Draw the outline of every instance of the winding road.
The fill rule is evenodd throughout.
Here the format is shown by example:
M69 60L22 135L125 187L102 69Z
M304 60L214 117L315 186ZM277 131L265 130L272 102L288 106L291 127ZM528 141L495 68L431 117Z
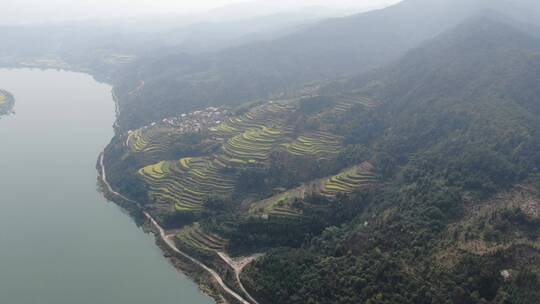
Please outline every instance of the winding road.
M240 276L244 268L258 258L262 256L262 254L256 254L252 256L244 258L239 261L235 261L229 256L224 252L217 252L218 256L227 264L233 269L235 273L235 277L241 289L248 298L255 304L259 304L249 293L245 288L241 281Z
M258 304L245 290L240 283L242 289L253 302L249 302L240 295L228 287L218 273L198 260L185 253L178 249L171 238L173 235L167 235L165 231L150 214L144 211L142 212L148 220L158 229L160 238L166 243L169 248L199 266L211 275L224 291L243 304ZM122 199L135 204L142 210L143 210L140 204L113 190L106 177L106 171L104 163L104 151L100 156L101 178L102 182L109 192ZM237 278L239 282L238 275Z

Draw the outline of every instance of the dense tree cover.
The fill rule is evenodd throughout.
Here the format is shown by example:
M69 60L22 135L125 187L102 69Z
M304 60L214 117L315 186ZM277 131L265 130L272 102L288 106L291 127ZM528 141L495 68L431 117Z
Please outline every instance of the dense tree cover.
M318 178L321 178L335 173L344 167L343 163L332 160L319 160L315 161L312 157L293 156L289 153L282 151L275 151L270 157L270 161L267 166L259 168L247 168L238 170L238 185L236 190L237 196L244 196L247 194L252 194L258 197L263 198L270 196L277 189L290 189L298 186L302 183Z
M408 163L413 167L435 174L457 186L476 191L491 192L505 185L509 185L539 170L539 126L536 116L539 112L540 92L537 86L530 83L529 76L538 74L538 57L540 42L504 24L495 22L486 17L479 22L466 24L426 46L411 52L406 58L395 65L380 72L376 78L386 85L374 87L373 92L386 102L362 124L371 131L370 125L383 125L385 134L375 142L376 153L386 174ZM363 79L358 79L349 83L352 87L374 81Z
M324 84L315 95L301 100L297 108L285 114L288 137L293 139L303 132L324 131L338 136L343 147L334 159L325 161L311 157L295 156L282 149L273 150L267 161L248 166L225 166L224 172L238 179L233 192L227 196L210 197L204 204L204 210L196 213L168 213L160 219L166 227L174 228L197 221L202 229L229 240L225 248L231 253L241 255L269 250L265 257L251 266L243 278L249 288L265 303L533 303L538 294L540 266L538 247L539 220L519 209L501 209L469 221L467 217L468 208L520 183L539 187L540 127L537 117L540 112L540 90L535 81L540 73L540 41L516 29L505 20L483 16L470 21L411 52L401 60L385 68L360 76ZM316 179L333 175L346 168L370 160L384 182L378 186L331 199L316 195L295 197L291 207L302 216L295 217L263 216L250 209L252 203ZM144 201L144 190L131 170L148 164L148 160L122 151L121 139L109 147L111 178L123 190ZM183 156L209 155L219 147L205 140L207 134L180 137L162 159L176 159ZM374 103L351 105L340 112L336 110L336 101L348 97L369 97ZM258 102L236 108L236 114L244 114ZM478 245L479 251L470 250L468 241ZM191 88L200 95L204 87Z
M469 225L469 238L475 230L480 240L505 247L482 254L458 250L456 240L443 242L448 226L464 220L466 206L523 182L536 184L539 161L538 87L531 82L540 71L540 45L538 40L490 18L476 19L414 51L393 66L352 80L329 85L323 90L338 91L362 87L383 102L372 112L352 111L347 115L362 118L349 120L340 126L350 145L341 158L345 161L355 158L351 155L370 156L389 183L372 195L352 221L342 226L327 228L321 236L305 241L301 247L276 249L249 268L244 278L245 285L267 303L537 303L539 286L539 250L530 244L516 244L513 240L537 241L540 222L518 209L500 209ZM444 262L440 260L440 253L457 250L455 255ZM504 269L511 269L507 278L501 274Z
M138 201L145 201L147 188L141 180L136 178L136 173L141 164L140 160L133 155L126 155L123 145L123 140L116 136L107 147L104 152L104 159L103 161L107 171L107 178L109 183L118 191L124 191L129 197Z
M303 218L274 218L264 219L252 217L246 217L242 212L238 212L234 202L223 198L211 198L206 206L210 208L201 223L208 231L212 231L229 239L228 250L235 254L263 251L278 247L300 247L303 243L320 234L327 227L351 221L365 209L373 196L375 195L373 191L369 190L356 193L350 196L344 196L337 201L316 195L307 197L303 200L298 199L294 204L295 208L303 211Z
M255 219L247 219L239 223L235 228L230 235L230 248L232 252L255 252L258 250L278 247L282 246L297 247L309 238L309 236L320 233L324 228L321 222L308 220L284 219L279 218L262 221Z
M251 290L267 303L531 303L535 303L538 287L538 250L518 246L492 254L481 256L465 254L454 267L447 270L432 259L445 224L453 221L458 215L447 216L431 203L441 198L447 201L443 205L457 206L460 199L444 187L431 185L430 192L436 197L426 197L416 191L405 190L397 191L388 189L378 197L374 196L372 201L375 205L388 204L394 208L382 212L374 218L365 213L354 222L340 228L336 227L327 228L321 236L313 238L298 249L280 249L274 250L247 270L244 280ZM501 270L513 268L512 278L506 281L501 275ZM535 271L531 273L530 264L536 265ZM525 284L523 277L527 277L531 280Z

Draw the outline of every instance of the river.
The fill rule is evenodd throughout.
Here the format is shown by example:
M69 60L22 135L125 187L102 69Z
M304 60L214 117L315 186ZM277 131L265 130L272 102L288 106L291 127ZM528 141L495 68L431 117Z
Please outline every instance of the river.
M140 304L144 303L175 304L211 304L212 300L201 293L193 282L173 268L154 243L154 238L137 227L131 218L113 204L107 202L97 190L95 165L98 155L113 135L114 108L109 85L98 83L89 75L64 71L23 69L19 70L0 69L0 87L12 93L16 99L15 115L0 118L0 303L13 304Z

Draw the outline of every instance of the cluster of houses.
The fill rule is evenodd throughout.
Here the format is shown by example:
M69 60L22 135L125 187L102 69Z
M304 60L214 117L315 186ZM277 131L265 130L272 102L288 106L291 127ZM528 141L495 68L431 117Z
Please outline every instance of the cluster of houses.
M227 116L227 111L223 109L215 107L208 107L208 108L184 114L178 117L168 118L163 119L162 123L169 127L175 128L178 132L183 133L194 133L202 131L207 130L220 124Z
M149 125L142 128L142 131L152 127L156 127L171 128L175 130L175 133L195 133L208 130L218 125L227 118L228 111L224 109L216 107L209 107L205 109L192 112L175 117L165 118L158 122L154 122Z

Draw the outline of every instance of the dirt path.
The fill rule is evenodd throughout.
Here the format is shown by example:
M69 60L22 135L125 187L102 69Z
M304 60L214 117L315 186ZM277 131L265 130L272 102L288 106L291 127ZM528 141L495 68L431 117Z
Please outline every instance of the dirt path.
M249 293L245 288L241 281L240 276L244 268L251 263L262 256L264 254L257 254L247 257L236 260L234 260L228 255L224 252L217 252L221 259L233 269L235 273L235 278L241 289L248 298L255 304L259 304Z
M196 259L178 249L172 239L172 235L167 235L165 231L155 220L151 215L143 211L143 213L148 220L152 223L159 232L159 236L166 244L170 249L184 257L202 268L211 275L224 291L230 295L243 304L258 304L246 291L246 294L253 302L253 303L246 300L241 296L227 286L217 272L215 271ZM106 172L103 160L104 158L104 152L100 155L101 177L103 183L109 192L123 199L136 204L140 207L139 203L130 199L115 191L112 188L108 182L106 176Z

